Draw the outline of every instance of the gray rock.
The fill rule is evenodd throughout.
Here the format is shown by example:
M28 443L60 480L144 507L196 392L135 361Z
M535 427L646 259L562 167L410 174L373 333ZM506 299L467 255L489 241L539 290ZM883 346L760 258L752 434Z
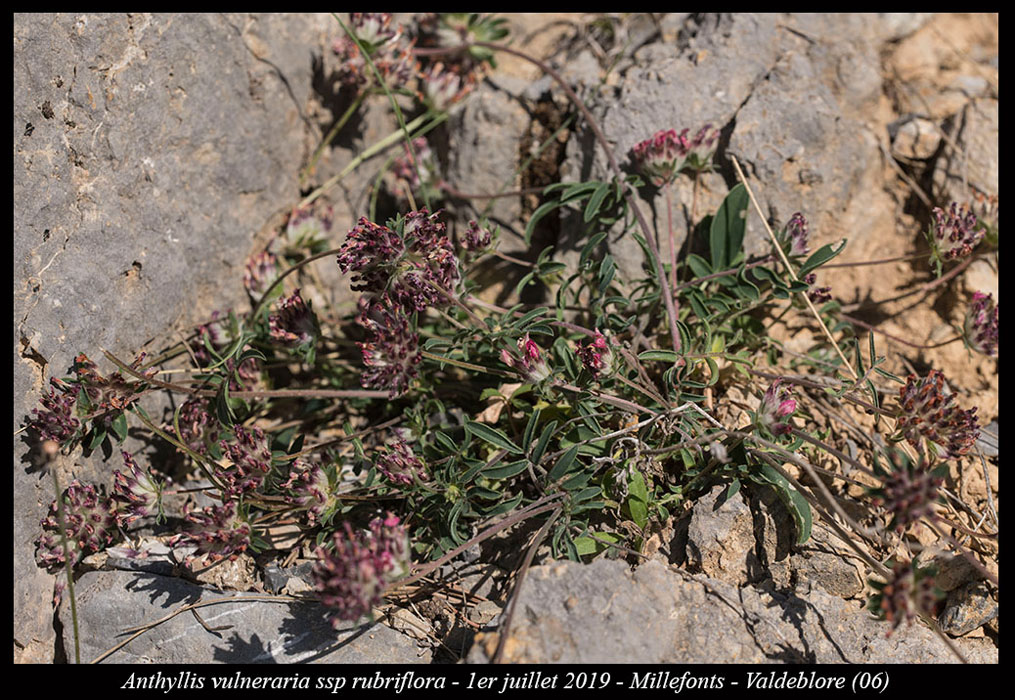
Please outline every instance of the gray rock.
M998 448L998 425L997 421L993 421L982 429L976 443L978 448L983 452L984 456L991 457L996 457L999 455Z
M892 152L895 156L911 159L927 159L935 154L941 142L941 134L936 124L929 120L916 117L908 117L889 125L889 132L892 138Z
M998 191L999 147L999 126L998 103L997 99L982 98L969 101L955 121L954 128L950 135L957 147L947 149L938 160L934 173L934 190L940 200L946 204L951 201L970 203L973 192L996 196Z
M504 662L517 663L953 663L958 661L930 630L914 624L886 637L886 626L870 617L860 604L847 602L816 589L802 597L767 594L700 576L682 575L653 559L632 572L624 562L601 559L586 565L562 562L532 568L523 584L505 649ZM969 660L978 663L997 663L997 650L989 641L957 640L956 645ZM466 660L471 663L488 663L497 645L497 633L480 633Z
M686 560L688 566L713 578L737 585L744 585L753 579L749 567L756 562L754 525L751 511L739 492L731 498L723 499L727 487L723 485L716 485L709 493L702 496L695 502L687 529Z
M320 604L281 602L266 600L239 600L196 609L209 632L190 611L180 614L138 636L104 659L103 663L284 663L307 662L330 663L428 663L429 651L419 651L413 641L383 624L347 625L334 631ZM185 604L231 598L249 598L251 594L224 594L174 578L116 571L86 573L76 585L81 662L93 661L125 639L124 630L159 620ZM64 629L64 647L69 659L74 659L73 628L66 596L58 612Z
M314 99L314 54L325 53L326 32L335 25L327 15L77 14L15 14L13 27L14 201L14 430L20 427L50 376L62 376L78 352L87 352L105 373L111 367L100 355L103 347L126 359L156 338L166 340L170 327L184 327L207 319L212 309L246 304L240 270L265 224L299 200L297 173L320 128L308 120L305 107ZM51 593L54 579L34 565L34 544L40 522L54 496L51 480L32 466L22 437L14 458L15 659L34 661L53 648ZM55 463L63 487L74 477L108 486L112 469L98 453L85 460L79 453ZM161 416L160 404L146 404L150 414Z
M950 635L961 636L981 627L998 616L998 603L993 599L990 588L985 581L974 581L954 590L949 595L945 608L938 618L938 622L942 629Z

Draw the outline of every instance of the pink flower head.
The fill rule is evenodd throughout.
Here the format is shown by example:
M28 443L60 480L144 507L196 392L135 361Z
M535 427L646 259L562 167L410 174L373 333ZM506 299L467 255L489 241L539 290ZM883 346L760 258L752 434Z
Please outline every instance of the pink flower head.
M418 365L422 358L419 348L419 335L411 328L410 319L399 307L382 298L364 296L359 299L360 313L356 320L367 332L367 340L357 343L361 350L364 364L366 368L361 377L361 384L367 388L388 389L393 397L406 391L410 383L418 374Z
M34 417L28 420L28 426L37 432L41 441L51 440L63 444L77 433L80 423L74 414L76 402L81 386L66 383L56 378L50 378L51 388L48 395L44 394L40 400L43 409L32 409Z
M789 257L800 257L805 255L809 252L808 241L808 222L802 213L796 211L783 230L780 239L781 244L784 250Z
M300 290L296 289L292 295L280 301L278 313L270 316L269 321L270 334L273 339L283 344L291 347L305 345L314 341L319 332L318 322L314 313L300 295Z
M116 529L115 509L109 498L101 496L94 486L82 484L75 480L65 490L62 497L64 526L62 536L59 521L59 506L56 500L51 503L48 516L40 522L44 532L36 541L36 557L38 565L54 573L65 565L64 536L72 565L76 565L85 556L100 551L112 543Z
M810 273L804 276L803 281L811 287L806 293L809 299L814 303L824 303L832 299L830 286L816 287L816 273Z
M586 369L595 376L608 373L612 370L613 356L609 342L605 336L597 329L593 338L586 344L578 344L578 355Z
M244 275L244 285L250 295L256 299L260 299L278 278L278 266L276 256L269 251L263 251L249 258L246 265Z
M653 137L637 144L632 152L634 162L643 175L658 187L672 182L683 167L688 157L690 145L687 137L688 129L682 130L679 134L673 129L658 131Z
M942 448L944 457L954 457L966 454L972 447L979 434L976 416L977 407L965 411L955 405L955 395L950 393L946 395L944 391L944 374L938 370L932 370L925 378L919 378L911 374L907 379L907 383L900 391L900 413L897 424L899 433L913 445L920 448L921 438Z
M939 595L931 570L918 567L915 562L900 562L895 563L886 583L870 580L871 585L877 592L868 602L868 608L878 619L890 621L891 626L886 634L888 638L904 621L910 625L919 613L932 617Z
M271 460L271 451L268 438L262 430L256 427L249 429L239 426L233 427L235 442L220 441L220 445L224 455L232 464L228 467L220 467L214 471L217 478L223 485L228 496L237 496L250 492L259 488L272 467Z
M518 339L517 346L518 353L514 354L505 349L501 351L501 360L510 367L519 370L527 382L534 383L541 382L550 376L550 369L538 345L527 334Z
M398 518L390 513L383 518L376 518L370 523L368 531L355 531L348 522L343 523L344 531L335 531L330 548L317 548L319 560L312 572L322 604L332 609L332 622L337 627L341 621L357 620L368 614L372 607L380 603L389 583L407 573L409 564L408 533Z
M149 471L141 468L129 453L123 451L121 453L127 473L117 470L113 471L114 489L112 500L116 507L115 515L119 524L124 526L139 518L159 513L161 507L162 487L152 476Z
M790 387L780 387L782 379L775 379L763 396L757 415L757 423L774 435L780 436L791 432L793 426L790 419L796 408L796 402L792 397Z
M418 137L412 141L412 153L406 144L404 156L396 158L392 166L392 172L398 178L408 183L413 190L423 187L436 187L440 180L435 157L425 137Z
M411 485L416 479L423 480L429 479L423 464L404 440L400 440L388 445L383 445L377 448L376 466L390 481L405 485Z
M706 170L710 167L711 160L717 148L720 131L710 124L705 124L688 143L687 167L699 172Z
M351 26L382 81L392 88L402 87L417 73L418 65L412 53L414 43L407 38L401 26L392 28L390 13L352 13L350 17ZM359 88L365 86L376 78L355 40L350 35L344 35L334 42L333 49L340 59L339 80L346 85Z
M461 242L462 247L466 250L473 253L478 253L486 250L492 244L493 236L489 229L485 226L481 226L474 220L470 220L468 227Z
M892 465L889 471L882 473L878 470L882 481L881 485L868 491L876 505L884 506L891 516L889 528L902 533L906 526L933 513L933 505L938 499L939 489L945 480L939 470L932 470L922 454L915 463L910 457L900 450L894 448L887 454Z
M979 353L992 357L997 356L998 344L998 306L993 302L992 295L977 291L966 315L964 326L964 335L970 347Z
M956 202L952 202L947 212L937 207L933 209L934 222L931 231L931 242L935 257L943 261L964 257L970 254L984 236L984 229L980 227L976 215L964 205L960 207Z
M285 233L286 253L298 253L303 250L318 251L326 245L334 222L334 214L333 207L320 203L321 199L305 207L295 207L290 214Z
M374 46L379 45L392 39L399 30L391 28L392 13L360 13L350 13L350 25L361 42Z
M421 98L432 108L439 112L446 112L451 107L459 102L475 87L475 74L471 72L463 74L438 62L429 68L422 76L422 93Z
M197 548L196 554L206 555L211 562L218 562L224 559L235 560L251 546L253 534L253 529L249 522L238 514L235 502L229 501L219 506L210 506L198 511L190 511L185 506L185 518L188 524L188 531L175 536L172 540L173 546L184 544L194 544ZM196 555L190 555L187 559L188 564L194 561Z
M207 454L208 446L219 441L220 431L220 423L208 411L209 404L208 400L195 397L184 403L180 410L179 417L180 434L187 447L200 454Z
M446 226L437 220L440 212L432 214L425 209L407 214L404 218L402 235L361 218L359 225L350 231L338 257L338 263L343 272L354 272L352 289L378 295L386 293L391 301L409 311L423 311L429 306L441 307L449 304L446 294L452 293L460 278L459 264L446 232Z
M337 505L336 491L326 470L317 462L296 459L293 463L289 478L282 486L287 490L285 497L287 502L306 511L309 521L312 526L320 522L323 517Z

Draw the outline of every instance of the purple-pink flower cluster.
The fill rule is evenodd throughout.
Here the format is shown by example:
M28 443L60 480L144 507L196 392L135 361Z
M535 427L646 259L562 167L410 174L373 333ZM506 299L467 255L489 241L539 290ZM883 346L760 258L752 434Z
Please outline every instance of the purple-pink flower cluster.
M244 286L253 299L259 300L268 290L278 278L278 260L274 253L266 250L254 255L247 261L244 272Z
M319 333L318 323L315 315L309 306L301 297L300 290L296 289L293 294L279 302L278 313L269 316L269 330L271 338L280 343L291 347L305 345L313 341Z
M424 102L437 111L444 112L459 102L472 91L476 83L476 71L460 71L454 66L446 66L442 63L438 62L429 67L421 76L422 89L420 97Z
M287 492L285 496L287 502L306 511L309 522L311 526L318 524L327 512L336 502L333 494L334 489L326 471L319 462L296 459L293 463L289 478L282 486Z
M74 415L76 401L81 386L68 384L56 378L50 378L51 388L48 395L43 395L40 401L42 409L32 409L33 417L28 420L28 426L34 430L42 441L51 440L61 444L70 439L77 433L80 423Z
M380 603L387 585L408 571L409 555L407 531L396 516L388 513L385 518L375 518L369 525L369 531L355 531L348 522L343 523L344 531L335 531L330 549L322 547L317 550L319 560L312 572L322 604L332 609L332 622L337 627L341 621L357 620L368 614L372 607Z
M412 141L412 153L409 149L408 145L404 145L405 154L395 159L392 165L392 172L396 178L403 180L414 190L421 186L437 187L440 180L437 170L434 155L425 137L418 137Z
M185 508L185 519L188 524L188 530L175 536L172 540L172 546L191 544L197 547L196 553L187 557L188 565L196 558L196 554L206 555L212 563L226 559L235 560L251 546L253 534L252 525L238 514L236 503L231 500L221 505L211 506L195 511Z
M964 322L964 335L970 347L974 350L990 357L996 356L998 348L998 305L993 302L992 295L976 291L973 300Z
M268 438L260 428L256 427L249 429L236 425L233 430L235 435L235 442L220 441L224 456L232 463L230 467L220 467L215 470L216 478L223 484L226 495L234 497L253 491L260 487L271 468L271 451Z
M806 293L809 299L814 303L824 303L832 299L830 286L816 287L817 274L812 272L804 276L802 281L811 286Z
M800 257L805 255L809 252L808 241L808 222L802 213L795 212L783 230L780 239L783 247L786 253L789 257Z
M519 371L527 382L535 384L541 382L550 376L551 372L539 346L531 338L528 333L517 340L517 354L510 352L506 349L501 350L501 360L510 367Z
M932 244L938 257L942 260L950 260L964 257L970 254L984 236L984 230L980 225L975 214L964 205L959 206L956 202L952 202L947 212L936 206L933 210L934 220L931 231Z
M116 531L115 507L110 499L101 495L95 487L89 484L82 484L75 480L65 490L62 496L64 525L62 533L65 538L72 565L76 565L83 557L102 550L113 541ZM51 503L48 516L40 522L44 532L36 541L36 558L39 566L55 573L66 564L63 539L59 522L59 503L55 500Z
M632 152L633 159L641 172L653 185L662 186L671 183L682 168L687 158L688 152L687 128L678 134L674 129L658 131L654 136L635 145Z
M933 575L930 570L917 567L915 562L900 562L894 565L886 583L871 581L871 585L878 593L869 600L868 609L878 618L890 622L891 626L886 634L886 638L905 621L909 625L918 614L933 616L938 597Z
M476 220L470 220L466 231L461 241L462 248L472 253L478 253L486 250L492 244L493 236L490 230L485 226L480 226Z
M217 443L220 437L221 427L219 421L208 412L208 400L195 397L185 402L179 411L179 422L180 436L187 447L198 454L207 454L209 445Z
M922 454L916 463L900 450L892 449L888 456L891 463L891 469L881 476L882 484L876 488L868 490L875 504L884 506L891 516L889 527L901 533L909 524L933 514L933 504L937 501L940 488L945 480L937 470L933 470Z
M412 328L409 316L397 306L392 306L383 298L363 296L359 301L360 312L356 321L367 331L367 340L357 343L361 350L363 361L366 368L361 377L363 387L389 390L393 398L408 389L409 384L418 374L418 365L422 358L419 348L419 336Z
M588 343L578 345L577 353L585 368L594 376L599 376L603 374L609 374L612 368L613 360L613 354L607 339L597 328L595 334Z
M351 36L345 34L334 42L333 50L340 59L339 80L346 85L359 88L376 79L364 56L365 51L381 79L391 89L405 86L418 71L418 65L413 55L413 41L408 39L401 25L392 25L391 13L350 13L350 27L362 45L362 51Z
M670 184L685 166L698 172L707 169L718 145L719 131L710 124L705 124L692 138L687 137L690 130L685 128L678 133L675 129L661 130L651 137L637 144L632 150L632 157L635 164L644 176L654 185L661 186Z
M439 212L431 214L425 209L407 214L401 234L361 217L358 227L351 229L338 257L338 263L343 272L353 272L353 289L379 295L384 294L393 303L408 311L424 311L429 306L443 307L450 303L446 295L452 293L460 278L459 264L443 223L438 220Z
M921 437L943 449L942 457L956 457L966 454L972 447L980 432L975 415L978 408L963 410L956 406L954 394L946 394L944 388L944 374L938 370L932 370L925 378L910 374L905 385L901 390L899 399L900 411L897 424L900 434L916 447L920 447Z
M792 429L791 417L796 409L796 402L792 397L790 387L780 386L783 380L775 379L763 395L757 414L757 424L777 436L788 434Z
M376 451L375 464L388 480L398 484L409 485L418 480L427 480L428 476L421 460L417 458L407 443L403 439L390 444L379 446Z
M115 514L118 524L124 526L139 518L159 513L162 493L162 487L151 475L148 470L142 469L128 452L122 450L121 454L127 473L117 470L113 472L113 490L112 501L115 506Z

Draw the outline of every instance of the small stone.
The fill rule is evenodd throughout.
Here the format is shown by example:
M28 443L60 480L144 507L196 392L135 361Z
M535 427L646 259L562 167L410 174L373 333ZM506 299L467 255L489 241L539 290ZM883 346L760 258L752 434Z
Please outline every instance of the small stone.
M976 446L982 451L985 457L996 457L999 455L998 448L998 425L997 421L993 421L980 430L980 434L976 442Z
M941 142L941 133L937 126L934 122L921 118L910 118L903 123L889 126L890 133L894 130L892 142L892 154L898 157L921 160L929 158L935 154Z
M945 609L938 618L938 622L942 630L953 636L961 636L980 628L998 615L998 603L991 598L991 592L986 582L976 581L957 589L950 594Z

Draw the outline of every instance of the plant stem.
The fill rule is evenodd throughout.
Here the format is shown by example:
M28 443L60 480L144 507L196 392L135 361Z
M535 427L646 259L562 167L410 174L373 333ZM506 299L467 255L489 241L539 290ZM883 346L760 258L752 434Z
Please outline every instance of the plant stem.
M402 139L405 132L400 129L391 133L356 156L343 170L316 189L299 203L298 207L305 207L314 201L368 159L381 152ZM421 115L405 126L405 130L411 133L425 123L432 114L428 112ZM447 114L442 114L433 119L434 124L439 123L447 119Z
M822 265L823 268L833 268L854 267L878 265L911 260L917 260L929 257L930 252L921 253L899 256L890 258L867 261L844 262L836 263L827 263Z
M917 349L933 349L947 345L963 339L961 335L957 336L945 341L931 345L924 345L913 343L882 330L865 322L848 315L840 312L839 317L852 324L860 326L868 330L882 335L889 339Z
M369 92L366 88L360 91L352 102L339 119L324 138L313 154L310 161L299 177L301 184L309 176L325 149L337 135L351 117L360 106Z

